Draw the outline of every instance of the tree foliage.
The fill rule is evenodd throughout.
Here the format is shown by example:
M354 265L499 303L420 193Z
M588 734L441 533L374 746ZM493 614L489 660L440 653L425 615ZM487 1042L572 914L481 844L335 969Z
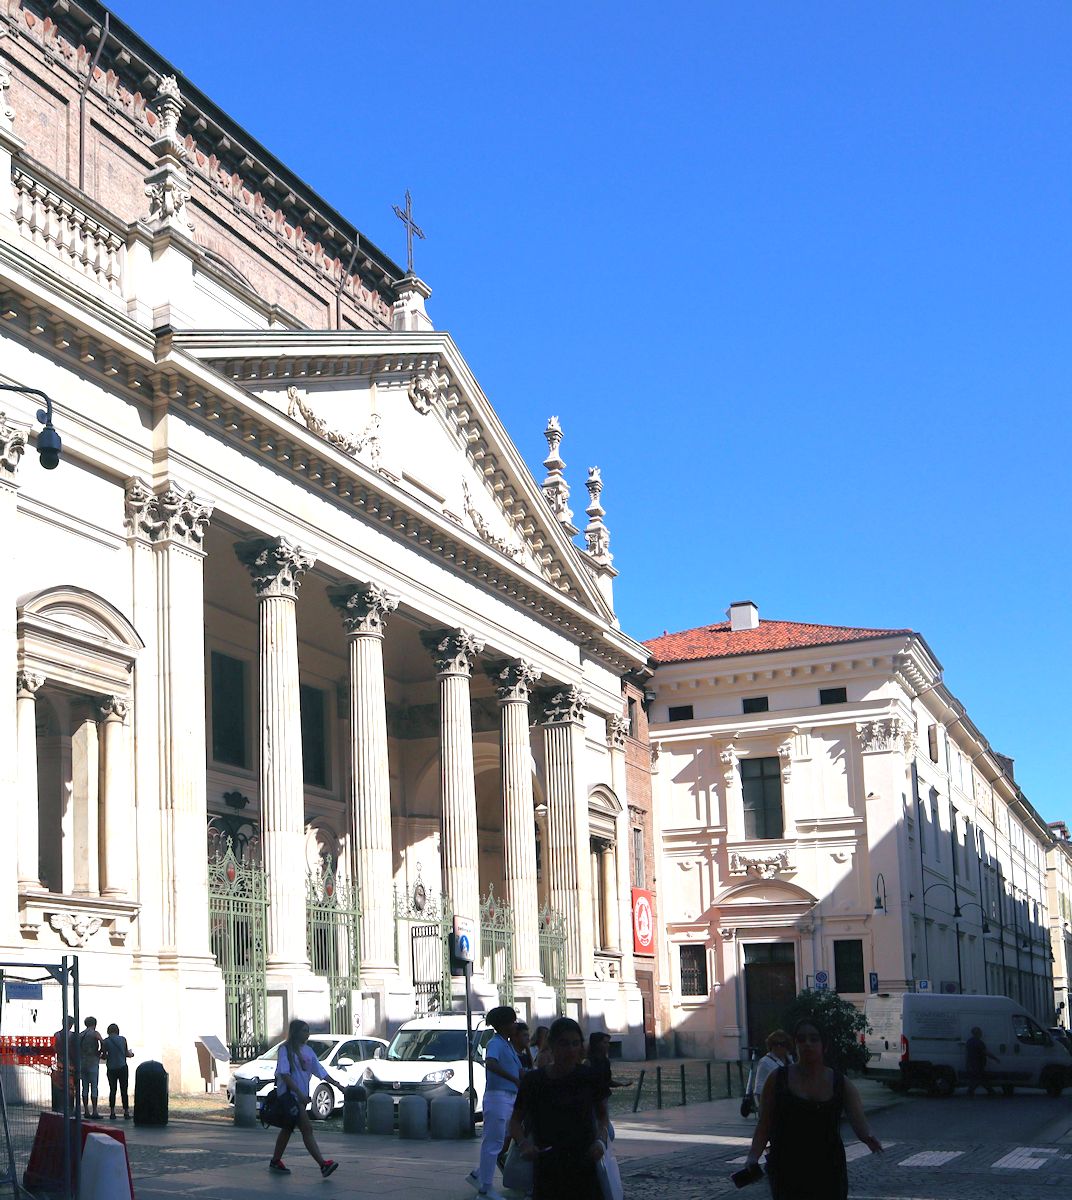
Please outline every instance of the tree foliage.
M867 1048L860 1044L860 1034L869 1030L865 1016L857 1007L834 992L805 989L799 993L783 1017L784 1028L791 1032L797 1023L806 1018L812 1019L827 1038L827 1061L829 1065L842 1071L862 1069L868 1058Z

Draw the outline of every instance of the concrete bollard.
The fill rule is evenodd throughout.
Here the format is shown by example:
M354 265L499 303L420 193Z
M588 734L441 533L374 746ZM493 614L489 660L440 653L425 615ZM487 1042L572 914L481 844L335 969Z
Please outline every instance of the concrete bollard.
M366 1108L367 1092L362 1086L352 1084L347 1086L344 1093L343 1116L343 1132L347 1134L360 1134L365 1132L366 1122Z
M401 1098L398 1108L398 1117L399 1137L409 1139L427 1139L429 1135L429 1121L428 1102L424 1097L411 1095Z
M434 1098L430 1105L430 1130L432 1139L461 1139L469 1136L469 1101L463 1096L452 1093Z
M375 1092L368 1098L366 1109L367 1132L371 1134L392 1134L394 1127L394 1104L391 1096L387 1093Z
M124 1144L106 1134L90 1133L86 1138L81 1164L79 1195L84 1200L132 1200L132 1194L126 1149Z
M258 1115L257 1082L251 1079L240 1078L235 1080L234 1091L235 1095L234 1110L234 1126L250 1128L257 1126Z

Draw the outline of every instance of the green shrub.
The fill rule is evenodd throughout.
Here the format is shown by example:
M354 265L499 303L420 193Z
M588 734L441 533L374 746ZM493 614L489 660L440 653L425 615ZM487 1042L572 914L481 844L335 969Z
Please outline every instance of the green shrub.
M857 1007L832 991L818 991L806 989L799 993L783 1017L783 1028L791 1032L797 1023L806 1018L812 1019L828 1039L827 1064L842 1071L862 1069L868 1058L868 1052L859 1040L860 1034L869 1030L865 1016Z

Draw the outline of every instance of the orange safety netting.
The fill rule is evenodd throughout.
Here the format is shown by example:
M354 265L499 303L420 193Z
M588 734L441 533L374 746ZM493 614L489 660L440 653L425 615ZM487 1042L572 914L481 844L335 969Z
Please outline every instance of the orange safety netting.
M6 1036L0 1038L0 1065L19 1065L23 1066L52 1067L56 1062L55 1038L51 1036Z

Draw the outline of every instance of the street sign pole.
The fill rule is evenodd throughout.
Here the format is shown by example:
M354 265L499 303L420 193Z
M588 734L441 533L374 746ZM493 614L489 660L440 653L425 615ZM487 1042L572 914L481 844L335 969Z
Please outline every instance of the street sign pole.
M473 1062L472 1011L471 980L476 940L476 925L473 919L455 914L453 922L453 931L450 941L450 963L452 976L463 975L465 980L465 996L468 1070L469 1136L475 1136L475 1092Z
M467 1040L469 1119L469 1137L475 1137L475 1090L474 1085L472 1019L471 985L472 963L468 961L465 965L465 993Z

